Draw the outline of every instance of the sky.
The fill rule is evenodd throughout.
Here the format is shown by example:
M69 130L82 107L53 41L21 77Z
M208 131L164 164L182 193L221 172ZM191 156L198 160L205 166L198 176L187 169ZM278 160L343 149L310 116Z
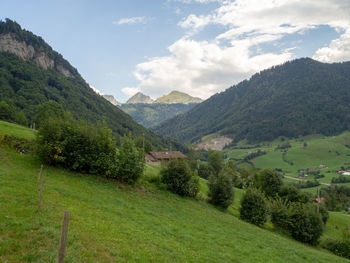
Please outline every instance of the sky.
M194 96L206 99L215 93L220 92L262 70L301 57L310 57L324 63L350 61L350 0L174 0L0 0L0 19L9 18L18 22L22 27L40 36L74 66L89 84L104 94L111 94L119 101L124 102L131 96L139 91L155 99L174 90L182 91Z

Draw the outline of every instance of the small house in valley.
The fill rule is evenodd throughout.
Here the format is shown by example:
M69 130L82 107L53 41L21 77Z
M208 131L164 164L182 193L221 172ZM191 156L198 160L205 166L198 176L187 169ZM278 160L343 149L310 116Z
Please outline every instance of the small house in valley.
M145 157L146 164L154 165L155 166L159 166L167 164L170 160L175 159L184 159L188 157L179 151L169 151L166 149L165 151L161 152L149 152Z

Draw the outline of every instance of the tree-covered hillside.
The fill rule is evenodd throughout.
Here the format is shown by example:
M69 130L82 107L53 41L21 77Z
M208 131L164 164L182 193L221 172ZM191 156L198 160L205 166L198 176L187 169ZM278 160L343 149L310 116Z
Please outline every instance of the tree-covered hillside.
M294 137L316 133L327 135L333 135L350 128L350 62L328 64L315 61L309 58L302 58L263 71L221 93L214 95L188 112L166 121L154 128L157 133L173 137L185 142L194 142L206 135L213 133L232 136L237 141L244 139L251 141L271 140L279 136Z
M132 120L132 118L100 96L94 93L78 72L61 55L56 52L41 38L28 31L21 29L20 25L12 21L7 19L6 22L0 22L0 36L11 36L10 40L22 47L24 51L30 51L53 61L54 65L46 69L38 65L36 55L34 59L23 59L16 55L9 52L0 52L0 101L11 101L19 111L23 111L29 123L34 123L37 106L49 100L53 100L59 103L77 119L83 119L91 123L95 123L104 119L117 137L124 135L131 131L134 136L139 136L143 135L156 146L168 146L169 143L174 147L182 147L177 143L170 139L166 139L154 134Z
M165 120L173 117L177 115L188 111L194 107L196 103L185 104L179 103L174 104L156 103L150 104L140 103L135 104L124 104L120 106L121 109L133 117L134 120L140 124L146 127L150 127L158 124Z

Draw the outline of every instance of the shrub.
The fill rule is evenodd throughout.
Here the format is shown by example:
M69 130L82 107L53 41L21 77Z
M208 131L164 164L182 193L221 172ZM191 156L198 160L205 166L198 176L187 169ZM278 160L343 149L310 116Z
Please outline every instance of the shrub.
M201 163L199 166L198 171L198 176L205 179L209 179L210 175L214 174L214 173L213 169L209 165L205 163Z
M144 159L143 150L136 147L130 135L128 136L124 136L121 141L121 145L117 152L116 156L117 164L117 179L126 183L130 184L134 184L137 180L142 174L144 169Z
M192 172L189 166L185 160L181 159L173 159L168 165L168 166L161 171L162 178L162 182L166 184L169 190L181 196L185 196L194 197L196 196L199 190L199 181L198 177L194 177Z
M209 202L217 206L218 206L222 207L226 209L229 205L231 205L234 199L234 189L232 183L231 175L227 172L226 173L225 169L220 172L218 176L213 176L215 175L210 176L208 184L209 190L209 198L210 198Z
M313 245L317 244L319 238L322 234L323 230L323 223L320 214L316 213L315 209L305 205L298 203L294 203L293 206L290 217L290 225L289 230L293 238L304 243L312 244Z
M275 194L278 194L280 189L282 185L283 184L281 175L277 172L273 170L269 169L263 169L258 175L260 182L258 182L258 186L261 190L263 192L268 196L273 197L277 195Z
M116 157L116 151L115 142L112 136L111 130L104 124L97 127L90 126L84 122L75 121L71 118L63 119L57 119L49 118L41 122L36 141L38 155L44 163L51 165L59 165L72 170L94 174L105 175L111 177L116 177L116 171L115 167Z
M308 195L302 192L294 186L292 185L284 185L280 188L279 193L279 195L282 199L287 201L290 202L297 202L306 203L310 200L309 199Z
M340 240L327 239L322 245L322 247L328 250L337 255L342 257L349 258L350 260L350 242L348 242Z
M263 225L267 220L268 212L268 208L265 199L264 195L258 190L254 188L249 188L246 192L241 201L240 216L240 218L248 222L256 225L259 226Z
M287 200L284 200L280 198L276 198L278 199L271 199L270 202L270 207L269 205L270 211L271 221L275 227L278 227L282 229L289 230L290 223L290 219L289 219L291 211L290 212L290 207Z

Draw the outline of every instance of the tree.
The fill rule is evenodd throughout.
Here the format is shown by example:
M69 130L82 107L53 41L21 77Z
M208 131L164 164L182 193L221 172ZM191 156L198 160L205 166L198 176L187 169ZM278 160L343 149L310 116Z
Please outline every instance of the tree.
M134 184L137 180L142 174L144 169L144 158L143 151L137 148L134 143L131 137L131 133L129 136L124 136L122 139L120 148L117 151L117 157L116 155L117 163L117 169L118 179L126 183L130 184Z
M309 200L309 198L307 194L302 192L294 186L292 185L282 185L280 189L278 194L282 199L287 201L288 202L296 202L307 203Z
M198 177L193 176L193 173L190 168L186 161L182 159L173 159L168 165L168 166L161 171L162 178L162 182L166 184L169 190L181 196L185 196L194 197L196 196L199 190L199 181Z
M218 175L221 170L223 169L224 165L224 160L222 156L222 153L218 151L210 151L209 153L208 162L210 166L213 170L216 175Z
M38 104L35 120L37 127L40 127L40 123L45 120L50 118L59 119L63 119L64 117L65 112L62 105L61 105L55 101L50 100L39 105Z
M198 171L198 176L204 179L209 179L210 176L214 174L214 173L213 169L209 165L205 163L201 163L199 166Z
M263 192L268 196L272 197L279 193L279 191L283 183L282 180L281 175L277 172L273 170L269 169L263 169L258 175L259 181L257 185L261 190Z
M135 144L137 148L145 153L151 152L153 148L151 143L150 142L150 141L145 138L143 137L145 136L140 136L135 139Z
M320 236L322 235L323 231L323 223L321 217L321 215L316 212L315 209L309 206L298 203L294 203L293 208L291 214L289 218L290 222L289 230L293 238L304 243L307 243L312 245L316 245Z
M248 188L241 201L240 216L240 218L248 222L256 225L259 226L263 225L267 220L268 212L268 207L263 194L258 189L254 188Z
M223 169L217 176L213 175L210 176L209 179L208 185L209 189L209 193L208 195L210 199L209 202L217 206L219 206L225 209L227 209L227 207L231 205L234 199L234 190L232 182L232 175L227 171L226 170L228 169Z

